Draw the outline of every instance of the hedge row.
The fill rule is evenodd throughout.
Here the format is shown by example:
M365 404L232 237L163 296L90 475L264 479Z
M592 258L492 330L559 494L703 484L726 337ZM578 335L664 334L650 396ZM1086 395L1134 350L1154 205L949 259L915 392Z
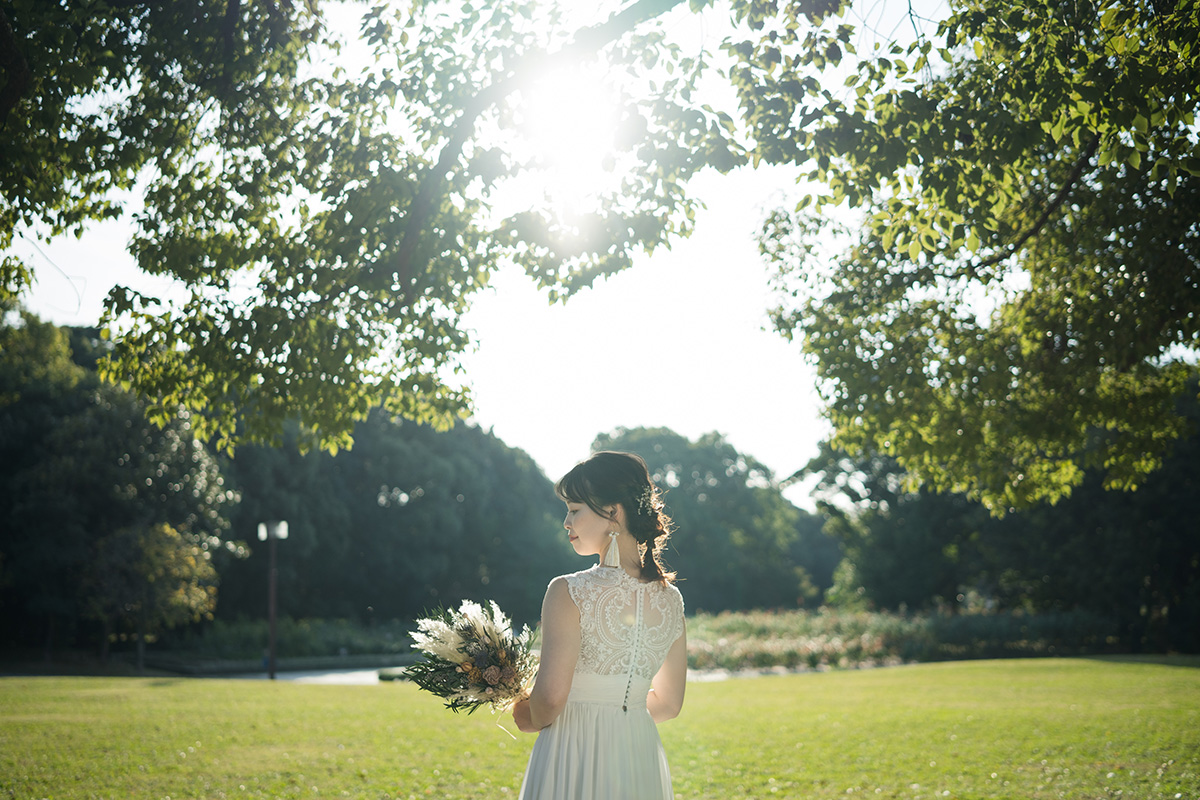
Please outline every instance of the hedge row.
M1036 615L1012 613L951 615L941 614L907 615L822 609L818 611L757 612L698 615L689 621L689 666L694 669L722 669L731 671L780 667L790 669L868 666L942 660L1046 655L1071 655L1113 652L1116 647L1115 625L1108 620L1082 612Z

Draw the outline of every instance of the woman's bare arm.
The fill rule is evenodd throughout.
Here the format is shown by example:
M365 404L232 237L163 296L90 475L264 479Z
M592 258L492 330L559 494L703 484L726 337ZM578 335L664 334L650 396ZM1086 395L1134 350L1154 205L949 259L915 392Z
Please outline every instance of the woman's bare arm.
M581 629L578 609L570 595L566 580L560 576L550 583L543 602L541 625L541 655L538 674L529 699L527 709L520 708L520 703L514 707L514 716L520 729L527 732L535 732L553 723L566 704L581 646ZM527 710L529 719L524 719Z
M686 629L673 644L662 666L652 681L652 687L647 698L647 708L656 723L675 718L680 712L683 704L686 686L687 668Z

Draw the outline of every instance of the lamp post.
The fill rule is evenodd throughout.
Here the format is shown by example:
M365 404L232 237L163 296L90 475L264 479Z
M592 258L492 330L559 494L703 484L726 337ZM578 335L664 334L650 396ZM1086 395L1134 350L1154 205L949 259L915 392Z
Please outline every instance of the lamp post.
M276 604L277 585L276 541L280 539L286 539L288 535L288 521L276 520L271 520L258 524L258 537L260 541L268 541L269 545L268 605L269 627L268 671L270 680L274 680L276 676Z

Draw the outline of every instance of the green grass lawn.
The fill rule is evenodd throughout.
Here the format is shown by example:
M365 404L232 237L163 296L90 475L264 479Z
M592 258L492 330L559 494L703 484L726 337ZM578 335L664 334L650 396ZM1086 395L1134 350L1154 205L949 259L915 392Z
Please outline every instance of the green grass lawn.
M798 674L691 684L682 717L660 726L679 798L846 798L1200 798L1200 658L1142 659L1063 659L957 662L871 670ZM236 798L240 797L515 798L533 737L510 738L486 712L457 717L407 683L341 686L177 678L46 678L0 678L0 798Z

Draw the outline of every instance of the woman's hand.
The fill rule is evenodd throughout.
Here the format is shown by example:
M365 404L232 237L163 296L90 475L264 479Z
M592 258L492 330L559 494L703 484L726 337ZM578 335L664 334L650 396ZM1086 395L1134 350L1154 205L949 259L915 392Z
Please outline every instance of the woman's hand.
M512 714L517 727L520 731L528 733L538 733L540 729L533 725L528 696L513 704Z

